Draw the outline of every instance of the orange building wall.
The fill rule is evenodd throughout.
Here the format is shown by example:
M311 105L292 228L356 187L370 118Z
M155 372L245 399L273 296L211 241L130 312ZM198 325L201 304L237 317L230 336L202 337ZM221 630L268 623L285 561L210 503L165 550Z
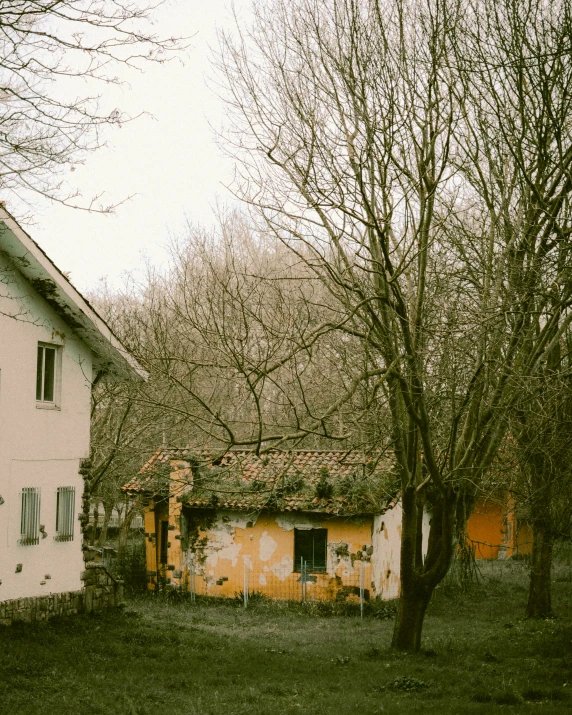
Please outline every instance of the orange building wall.
M318 600L335 598L338 591L345 588L346 595L357 594L361 580L369 598L371 590L371 564L372 518L368 517L357 523L341 518L326 518L322 515L295 513L264 513L253 516L244 513L218 510L213 525L200 531L195 545L183 553L180 539L171 547L169 561L174 566L173 581L200 594L216 596L232 597L245 591L258 592L273 598L302 599L304 589L300 573L294 570L294 528L327 528L327 571L323 573L312 573L305 585L305 598Z
M474 545L476 558L485 559L507 558L517 553L522 554L530 553L532 542L530 530L527 524L517 522L514 505L510 502L504 504L498 501L490 499L478 503L467 524L467 536Z
M328 519L324 514L265 513L253 516L245 513L220 510L213 512L214 522L209 528L199 530L197 543L184 551L182 547L181 532L185 532L181 503L172 498L167 505L164 501L150 502L145 512L146 562L149 578L149 588L154 589L158 581L206 595L232 597L245 590L261 593L273 598L300 599L304 589L298 572L294 570L294 527L328 529L327 573L309 573L310 579L305 585L305 596L309 599L334 599L338 591L345 588L349 597L358 592L362 583L367 597L376 595L372 582L371 547L373 518L369 516L357 521L338 517ZM169 522L167 557L167 564L160 564L159 559L161 548L161 524L164 520ZM193 515L193 510L188 510L187 514Z
M167 568L159 563L159 556L161 552L161 521L168 521L169 517L168 510L168 506L166 502L160 500L156 502L151 501L144 511L144 523L146 554L146 566L148 577L148 584L150 589L155 589L157 582L157 574L159 574L159 578L165 578L167 574Z
M485 502L479 502L468 521L467 526L467 536L475 547L476 558L483 559L497 559L501 546L505 547L505 536L503 506L490 500Z

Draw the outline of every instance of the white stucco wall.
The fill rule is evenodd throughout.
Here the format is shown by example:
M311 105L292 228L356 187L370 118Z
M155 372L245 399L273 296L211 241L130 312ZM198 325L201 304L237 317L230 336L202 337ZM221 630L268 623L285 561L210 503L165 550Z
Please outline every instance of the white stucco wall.
M400 588L400 557L402 508L400 502L384 514L374 517L372 541L373 549L372 561L374 590L377 596L387 600L399 597ZM425 557L427 549L430 516L425 512L423 522L423 556Z
M0 600L80 589L82 562L80 525L78 521L83 483L78 471L80 460L89 455L89 418L92 365L91 351L28 284L16 274L8 271L0 256L0 279L6 279L0 285L0 495L4 500L0 510ZM39 409L35 400L37 348L38 341L58 345L61 349L61 391L58 409ZM44 525L47 536L37 545L20 546L20 523L21 491L23 487L39 487L41 491L40 523ZM76 489L76 518L74 526L74 540L70 542L55 542L56 499L57 487L72 487ZM21 572L16 573L17 564L22 564Z

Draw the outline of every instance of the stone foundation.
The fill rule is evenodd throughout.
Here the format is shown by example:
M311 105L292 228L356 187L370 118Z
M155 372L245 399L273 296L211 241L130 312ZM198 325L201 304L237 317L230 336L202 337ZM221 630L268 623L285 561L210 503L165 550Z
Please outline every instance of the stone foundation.
M83 590L16 599L0 602L0 625L10 625L15 622L25 622L29 623L45 621L55 616L66 616L84 613L101 612L119 606L123 600L123 583L115 578L99 563L88 563L81 577L85 584Z
M116 607L123 603L123 582L117 579L103 566L97 562L88 562L82 576L84 583L83 596L83 612L87 613L103 611Z
M123 604L123 582L115 578L101 562L93 561L94 553L87 544L87 533L89 529L89 483L91 471L91 463L89 459L83 459L80 464L79 472L84 480L84 492L82 498L83 509L79 519L82 525L84 559L86 563L81 578L84 584L82 590L15 599L6 601L0 601L0 625L10 625L15 622L36 622L45 621L55 616L64 616L105 611Z
M14 622L33 622L44 621L56 615L73 615L83 611L83 591L76 591L56 594L16 599L0 602L0 625L10 625Z

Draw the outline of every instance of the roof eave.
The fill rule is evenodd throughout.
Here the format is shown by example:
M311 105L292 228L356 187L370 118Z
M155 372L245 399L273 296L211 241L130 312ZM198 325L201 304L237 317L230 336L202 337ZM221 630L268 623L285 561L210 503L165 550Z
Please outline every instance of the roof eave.
M9 259L19 272L74 332L86 343L94 354L94 368L116 378L140 381L147 380L148 374L122 344L105 322L38 245L19 225L4 207L0 204L0 250Z

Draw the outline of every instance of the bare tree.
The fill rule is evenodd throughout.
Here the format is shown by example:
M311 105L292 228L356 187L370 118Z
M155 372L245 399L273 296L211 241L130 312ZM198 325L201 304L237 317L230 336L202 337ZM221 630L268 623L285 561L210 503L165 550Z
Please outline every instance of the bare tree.
M511 486L521 513L531 526L533 541L530 568L530 581L526 617L545 618L552 616L551 577L554 544L559 540L570 538L572 527L572 395L570 388L570 334L552 351L540 374L523 386L521 398L516 405L510 428L515 437L519 476Z
M94 524L91 536L92 545L96 543L99 505L103 504L104 511L102 528L99 534L99 546L105 545L109 523L114 513L119 519L119 556L123 553L133 518L141 507L137 501L127 497L122 487L140 468L161 442L167 425L165 414L142 397L149 395L155 388L153 384L128 383L109 381L103 372L97 374L92 385L91 416L91 472L87 488L94 511ZM104 283L98 290L93 292L90 299L113 330L132 351L140 347L137 314L141 306L131 287L128 283L123 294L111 291Z
M293 443L305 437L316 446L330 439L345 445L350 436L346 418L340 419L342 408L353 398L354 416L357 397L362 400L361 418L368 411L366 376L379 377L379 371L369 366L360 353L361 343L352 338L341 342L332 330L341 318L322 285L300 260L288 253L280 243L264 242L241 216L233 215L223 221L219 231L209 232L189 226L189 236L174 245L171 267L164 275L152 271L142 292L141 326L142 348L138 353L161 387L158 394L149 394L149 405L159 400L165 412L185 424L192 444L225 445L260 448ZM361 419L361 430L374 429L374 421Z
M219 63L233 122L225 140L242 168L236 190L252 206L269 229L327 289L340 318L333 328L366 344L372 373L381 378L391 413L392 439L402 485L401 601L392 644L399 649L419 649L424 615L434 588L446 574L455 549L457 519L466 519L481 477L488 471L507 429L508 416L518 397L518 381L533 375L569 322L570 283L559 269L558 245L568 237L565 208L570 189L570 62L565 50L570 30L569 2L561 1L516 3L511 0L363 0L300 1L295 4L280 1L256 7L252 30L239 29L239 40L222 35ZM421 552L421 515L428 501L433 514L426 559ZM558 299L548 307L545 289L550 276Z
M513 378L517 393L510 426L517 441L521 474L518 493L529 514L534 538L527 616L540 616L550 614L550 573L553 541L569 528L569 499L564 497L569 486L568 451L569 404L568 385L570 364L568 343L572 298L570 275L572 213L570 207L572 144L570 132L572 117L572 65L570 59L569 37L572 26L572 5L565 0L510 2L469 2L466 14L467 28L464 47L457 55L466 93L466 108L472 140L466 142L470 155L465 175L478 194L490 228L501 236L506 248L502 261L507 261L501 289L505 291L504 317L511 333L528 337L514 357L504 349L498 357L514 366ZM476 258L473 244L469 244L466 262L482 269L483 263ZM487 253L489 262L500 259L492 239Z
M102 145L101 128L121 124L130 118L117 108L103 109L98 83L104 91L106 85L119 83L118 66L140 68L145 61L163 62L169 59L185 45L179 38L161 38L153 32L150 21L161 1L81 0L22 0L18 2L4 2L0 8L0 188L5 198L13 195L21 201L30 191L39 193L55 201L91 210L108 211L113 207L103 205L97 197L87 202L80 202L78 194L66 192L61 173Z

